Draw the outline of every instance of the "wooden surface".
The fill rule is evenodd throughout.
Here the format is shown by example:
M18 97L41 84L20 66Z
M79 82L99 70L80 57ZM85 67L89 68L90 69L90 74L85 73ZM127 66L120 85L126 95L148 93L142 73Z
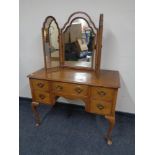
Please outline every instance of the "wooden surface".
M28 76L30 78L48 80L64 82L74 83L91 85L92 86L99 86L111 88L119 88L120 86L119 72L117 71L103 70L102 69L98 75L94 72L92 71L85 71L72 69L66 68L55 68L53 69L47 69L49 70L43 69L39 70L33 73Z
M111 101L113 97L114 93L114 89L107 88L101 87L92 87L91 90L91 98L94 100L99 99L100 100Z
M92 64L91 62L83 61L65 61L65 62L64 66L68 66L77 67L84 67L91 68Z
M109 127L106 136L106 140L109 145L113 144L112 143L111 135L115 122L115 110L117 95L118 88L120 87L120 82L119 75L118 71L102 70L97 74L93 71L87 71L74 69L64 68L55 68L51 69L41 69L29 75L31 91L32 95L32 109L34 113L37 127L40 123L40 117L37 108L40 102L41 103L50 105L54 105L56 101L56 98L60 97L60 96L71 99L80 99L84 101L85 105L85 111L96 114L103 115L107 119L109 123Z
M36 72L29 75L31 89L33 101L36 102L44 103L53 105L57 97L60 96L71 99L80 99L84 101L85 103L85 110L88 112L105 115L110 115L114 117L115 113L115 108L118 88L120 87L119 79L119 75L118 71L101 70L101 71L98 75L93 71L84 71L65 68L56 68L54 69L42 69Z
M90 112L97 114L104 115L102 114L106 115L110 115L111 114L111 110L112 104L109 104L109 102L101 100L91 100L90 107L91 105L90 110Z
M53 82L52 87L53 92L57 94L59 94L59 96L63 95L68 94L71 96L76 96L76 98L83 96L81 97L87 97L88 95L88 86L84 85L74 84L69 83L68 85L68 83L60 82Z

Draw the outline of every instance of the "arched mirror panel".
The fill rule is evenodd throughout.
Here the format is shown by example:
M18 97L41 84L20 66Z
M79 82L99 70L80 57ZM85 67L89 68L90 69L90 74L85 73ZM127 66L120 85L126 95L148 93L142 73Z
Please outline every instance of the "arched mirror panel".
M45 66L48 70L48 68L52 68L60 66L60 47L59 43L60 31L57 23L55 19L53 18L55 17L50 16L46 18L44 23L43 26L43 40L44 52Z
M64 66L77 67L81 67L92 68L94 67L93 62L94 62L95 50L95 43L96 35L93 30L89 25L87 21L83 18L74 18L71 23L66 29L63 33L64 52Z
M66 22L61 30L62 36L62 42L63 46L62 50L63 56L63 65L64 67L79 68L83 68L91 70L94 70L95 68L96 51L97 33L98 30L95 25L87 14L83 12L75 12L69 17L67 22Z

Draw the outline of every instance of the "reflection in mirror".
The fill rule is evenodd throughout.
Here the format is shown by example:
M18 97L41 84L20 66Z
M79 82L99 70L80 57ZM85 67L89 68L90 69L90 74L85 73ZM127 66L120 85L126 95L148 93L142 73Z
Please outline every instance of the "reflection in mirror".
M51 19L53 20L49 21L47 20L48 25L47 23L45 26L46 28L44 32L45 40L45 50L46 60L46 64L47 68L51 68L59 66L59 44L58 39L59 35L59 31L56 23L55 20Z
M81 18L80 18L73 20L73 21L70 27L68 27L64 33L64 44L65 50L64 48L65 56L65 64L66 66L77 67L87 67L89 68L93 66L93 57L94 53L93 52L94 50L95 34L94 34L92 29L90 28L85 20Z

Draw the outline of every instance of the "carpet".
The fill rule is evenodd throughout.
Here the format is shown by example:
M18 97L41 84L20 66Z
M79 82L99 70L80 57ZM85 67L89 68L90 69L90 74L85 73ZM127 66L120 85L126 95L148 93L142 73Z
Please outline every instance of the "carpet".
M110 146L107 145L103 137L106 132L108 125L107 120L102 116L97 115L84 112L84 107L62 104L57 103L52 109L50 106L41 105L38 109L41 115L42 123L39 127L35 127L33 115L31 109L31 101L29 100L20 99L19 102L19 122L20 120L19 129L20 129L19 136L20 148L19 153L21 155L135 155L135 116L130 114L116 113L116 124L113 130L112 136L113 140L113 144Z

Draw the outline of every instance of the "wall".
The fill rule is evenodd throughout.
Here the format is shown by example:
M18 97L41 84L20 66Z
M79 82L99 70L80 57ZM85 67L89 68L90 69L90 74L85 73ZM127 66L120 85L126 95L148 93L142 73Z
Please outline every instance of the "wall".
M121 79L121 89L119 90L116 109L119 111L134 113L135 111L135 90L134 75L135 77L134 64L134 12L135 14L134 5L134 0L98 0L94 1L88 0L70 0L66 1L58 0L20 0L20 52L20 65L19 72L20 78L19 85L20 83L19 94L22 97L31 97L28 80L26 76L30 73L36 70L41 68L44 64L43 59L43 55L41 35L41 30L42 24L46 16L52 15L56 18L58 23L61 28L72 12L77 11L84 11L88 13L92 18L96 25L98 25L99 15L100 13L104 13L104 24L103 47L101 61L101 68L104 69L115 70L119 70Z

